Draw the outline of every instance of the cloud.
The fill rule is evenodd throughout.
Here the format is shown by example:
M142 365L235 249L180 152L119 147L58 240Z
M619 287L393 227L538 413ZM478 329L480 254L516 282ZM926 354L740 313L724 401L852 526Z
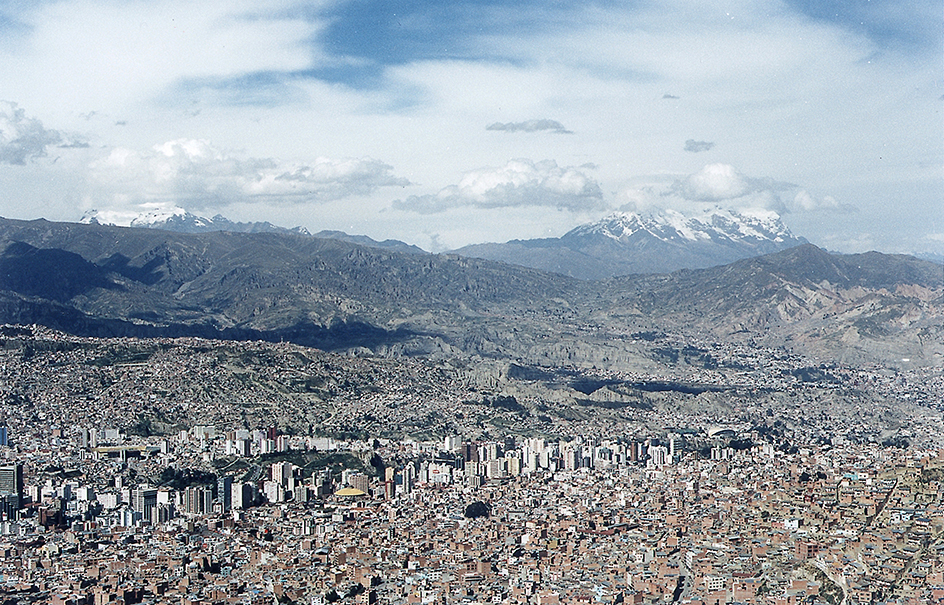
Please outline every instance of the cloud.
M63 142L57 146L62 149L86 149L91 147L88 142L80 139L74 139Z
M790 205L791 211L798 212L809 212L825 210L843 213L854 213L859 211L855 206L848 204L841 204L834 198L828 195L820 197L815 197L805 189L799 189L794 196Z
M0 164L25 165L27 161L46 156L46 147L61 142L61 136L56 130L46 130L40 120L26 117L25 112L15 103L0 100Z
M368 195L384 186L407 186L410 181L393 176L391 166L369 157L340 159L320 158L308 163L288 163L270 158L246 158L220 150L205 140L179 139L158 145L143 153L123 148L115 148L105 157L91 164L91 173L98 197L120 207L135 206L156 202L170 202L192 209L262 201L279 204L328 202L354 196Z
M117 2L109 0L20 3L18 13L29 29L29 52L17 52L28 62L22 80L31 80L25 90L40 91L46 99L68 99L76 113L88 114L89 110L111 115L133 103L170 102L161 98L182 83L237 79L243 75L273 72L289 73L310 68L320 51L312 44L322 26L314 10L303 10L290 0L242 0L201 2L198 6L183 0L164 0L152 2Z
M859 211L854 206L843 204L829 195L818 197L800 187L768 177L748 177L729 164L716 163L706 165L696 173L680 178L675 178L664 176L645 178L619 192L620 209L625 211L650 212L669 209L690 214L702 211L708 206L721 207L740 212L751 211L772 211L782 215L789 213L810 215L815 212L829 212L835 214L850 214Z
M495 208L529 206L562 208L574 211L606 208L601 188L597 182L576 167L561 167L551 160L536 162L525 159L515 159L498 168L487 167L465 173L459 183L442 189L438 194L415 196L393 202L395 208L427 214L460 207Z
M485 129L493 131L518 132L530 132L548 131L560 134L573 134L573 132L566 129L559 121L548 119L536 119L523 122L511 123L493 123Z
M724 164L711 164L706 166L700 171L677 182L675 186L676 191L685 199L692 201L714 202L742 197L753 189L749 179L745 177L732 166Z
M711 149L715 146L715 143L706 141L697 141L693 139L686 140L684 150L688 152L699 153L697 152L707 151Z

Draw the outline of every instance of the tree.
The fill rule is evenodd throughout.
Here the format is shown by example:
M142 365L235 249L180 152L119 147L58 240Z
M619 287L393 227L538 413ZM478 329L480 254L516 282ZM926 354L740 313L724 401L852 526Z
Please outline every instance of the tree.
M375 453L371 456L369 463L374 469L378 477L383 481L386 466L382 458L379 454Z

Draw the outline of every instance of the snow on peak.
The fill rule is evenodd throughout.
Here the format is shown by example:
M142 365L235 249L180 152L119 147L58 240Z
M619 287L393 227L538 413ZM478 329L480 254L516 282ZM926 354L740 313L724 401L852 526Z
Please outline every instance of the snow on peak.
M569 232L568 236L600 235L619 241L624 241L640 232L645 232L662 241L680 241L700 242L726 240L733 242L756 241L769 241L777 243L796 239L781 221L778 213L765 209L733 210L720 207L711 207L690 216L673 209L666 209L644 214L633 212L616 212L594 223L580 226Z
M106 225L132 227L146 227L151 225L164 223L176 217L182 218L189 216L197 219L208 220L201 217L196 217L184 209L177 206L170 206L155 204L145 204L143 210L115 209L98 210L94 209L90 210L83 215L79 222L87 224L96 223Z
M170 207L158 207L147 210L136 217L130 222L129 226L136 227L147 227L157 225L164 224L172 220L178 220L191 221L197 223L207 223L208 219L192 214L184 209L176 206Z

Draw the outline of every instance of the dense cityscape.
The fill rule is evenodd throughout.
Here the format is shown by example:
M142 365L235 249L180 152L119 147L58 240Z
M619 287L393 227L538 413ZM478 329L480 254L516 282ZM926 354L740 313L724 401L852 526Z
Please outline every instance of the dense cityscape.
M830 367L825 385L807 393L804 413L782 410L763 424L746 420L766 411L739 404L693 413L636 405L569 420L563 416L537 421L525 396L493 397L483 413L495 421L483 427L474 415L488 396L468 375L443 375L443 368L331 356L288 345L253 343L231 345L263 360L275 383L298 384L300 377L327 387L306 422L288 422L305 407L286 393L262 392L258 380L224 392L229 403L221 405L208 359L221 359L223 346L195 340L165 341L162 349L144 341L79 339L36 328L6 328L2 367L5 405L0 485L3 507L0 543L4 603L529 603L663 603L714 604L885 603L928 605L944 600L944 453L939 372ZM821 399L849 385L883 395L888 405L838 412ZM801 390L811 369L780 353L782 389ZM737 356L740 381L750 379L749 358L766 352L720 347L711 352L721 361ZM262 415L233 415L240 391ZM410 435L424 419L437 425L438 438ZM326 368L341 382L326 386L313 367ZM725 380L702 367L697 385ZM346 436L359 425L395 429ZM894 432L875 432L875 422L894 426ZM758 362L770 372L777 364L766 357ZM175 384L199 391L172 393Z
M593 1L429 0L0 0L0 605L944 605L944 203L940 0Z

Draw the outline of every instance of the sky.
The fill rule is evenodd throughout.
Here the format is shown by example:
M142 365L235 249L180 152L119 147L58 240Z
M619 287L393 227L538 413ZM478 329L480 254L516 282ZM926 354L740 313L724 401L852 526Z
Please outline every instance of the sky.
M662 0L571 2L516 0L325 0L317 3L286 0L0 0L0 217L77 221L94 213L104 222L126 224L137 214L177 208L212 216L402 240L436 253L474 243L556 236L617 211L698 213L712 207L775 210L796 235L830 250L944 254L944 11L939 1L845 0Z

